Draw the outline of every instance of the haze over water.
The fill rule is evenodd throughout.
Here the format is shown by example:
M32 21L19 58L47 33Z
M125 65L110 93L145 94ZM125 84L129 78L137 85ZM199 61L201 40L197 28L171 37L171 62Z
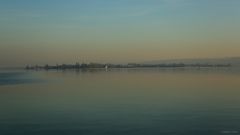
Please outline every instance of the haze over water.
M0 135L240 135L240 55L240 0L37 0L0 0ZM16 69L16 67L25 67L30 70Z
M168 135L210 135L233 134L239 134L240 130L240 102L239 93L240 83L240 73L238 69L226 68L188 68L157 68L153 69L129 69L89 70L43 71L1 71L0 76L0 135L75 135L107 135L157 135L161 134Z

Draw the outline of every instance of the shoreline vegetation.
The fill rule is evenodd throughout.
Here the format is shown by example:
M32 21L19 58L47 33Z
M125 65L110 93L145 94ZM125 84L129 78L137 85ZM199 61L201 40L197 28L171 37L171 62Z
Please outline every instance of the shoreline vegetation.
M79 64L81 63L75 63L77 64L73 64L49 65L47 64L43 66L36 65L34 66L27 65L25 68L27 70L58 70L75 69L85 69L100 68L104 69L113 68L170 68L187 67L194 67L198 68L203 67L231 67L231 64L188 64L180 63L162 64L139 64L135 63L121 64L107 64L95 63L91 63L87 64L85 63Z

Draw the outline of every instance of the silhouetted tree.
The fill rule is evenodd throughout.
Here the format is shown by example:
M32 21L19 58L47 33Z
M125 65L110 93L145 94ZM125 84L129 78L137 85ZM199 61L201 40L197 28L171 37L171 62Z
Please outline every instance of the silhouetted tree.
M49 65L47 63L44 67L44 69L48 70L49 69Z
M80 64L78 62L75 64L75 68L78 69L80 68Z

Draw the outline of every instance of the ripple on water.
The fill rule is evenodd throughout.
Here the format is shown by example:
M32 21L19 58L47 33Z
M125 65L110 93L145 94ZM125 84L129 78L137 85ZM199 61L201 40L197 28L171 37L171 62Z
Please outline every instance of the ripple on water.
M25 72L3 72L1 73L0 74L0 86L3 85L14 85L18 84L31 83L35 82L36 80L31 77L30 74L29 74Z

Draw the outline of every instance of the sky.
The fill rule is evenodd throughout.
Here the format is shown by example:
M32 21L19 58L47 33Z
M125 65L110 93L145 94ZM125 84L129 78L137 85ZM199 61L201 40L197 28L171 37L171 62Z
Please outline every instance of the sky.
M37 0L0 0L0 66L20 66L28 64L54 64L84 62L119 63L138 62L167 59L194 58L205 58L234 57L239 56L240 48L240 0Z

